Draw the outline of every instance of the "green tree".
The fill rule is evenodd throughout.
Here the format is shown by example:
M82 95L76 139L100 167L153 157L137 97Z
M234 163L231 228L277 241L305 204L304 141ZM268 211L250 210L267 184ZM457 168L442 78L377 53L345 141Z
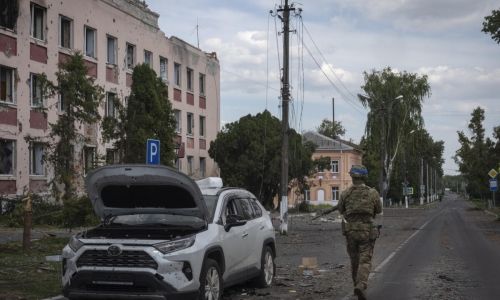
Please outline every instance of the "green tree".
M417 130L422 128L424 124L423 118L421 114L422 108L422 103L426 97L430 97L431 91L430 85L428 84L426 75L420 76L416 74L404 72L396 73L389 67L381 71L372 70L370 73L364 72L364 76L365 84L361 87L364 91L366 95L358 94L358 98L364 107L371 109L367 115L367 120L365 128L365 135L370 142L372 147L380 149L381 145L381 133L382 125L385 130L384 135L385 139L383 144L385 156L382 158L383 168L383 179L387 184L389 190L391 182L391 176L393 172L393 163L400 151L402 140L413 130Z
M484 114L485 110L479 107L472 112L470 121L468 125L470 132L470 137L462 131L458 131L458 139L461 146L453 157L461 172L464 176L467 182L467 192L473 197L482 199L490 193L489 188L489 180L488 172L493 168L498 167L498 162L491 158L495 148L495 143L489 138L485 138L485 130L482 124L485 118ZM494 135L498 137L498 130L496 127Z
M254 116L249 115L242 117L237 121L226 124L215 140L210 143L209 154L219 166L224 184L230 186L244 187L258 197L266 207L273 207L273 200L279 190L281 166L281 145L282 141L281 126L281 121L272 115L266 110ZM306 176L310 176L314 166L311 158L315 148L314 144L310 142L303 142L301 135L290 129L289 140L289 182L295 182L302 190L306 184Z
M103 120L103 137L106 141L110 140L114 140L114 145L120 155L120 162L127 163L146 163L146 152L145 150L147 139L155 139L160 140L160 163L169 166L173 166L174 154L174 140L176 122L173 112L172 105L168 98L167 87L161 78L157 77L155 71L145 64L140 64L134 67L132 78L131 94L128 99L128 105L124 107L118 98L112 99L117 112L117 116L106 116Z
M480 30L486 34L491 34L493 40L500 44L500 10L492 10L492 15L488 16L485 17L486 22L483 22L483 28L484 29Z
M322 122L316 129L318 133L336 140L339 136L345 135L346 129L342 126L341 122L335 121L331 121L325 118Z
M80 133L79 129L83 123L92 124L100 120L98 108L104 96L104 89L95 83L95 78L87 75L89 70L80 51L76 51L64 62L58 63L58 70L55 74L57 78L57 85L44 77L40 78L40 82L45 98L50 98L61 94L63 112L55 123L49 123L50 130L47 137L34 137L28 136L24 139L30 142L42 140L45 144L45 151L42 160L53 168L54 176L49 182L53 196L57 199L69 200L75 196L75 180L77 176L74 160L74 145L83 144L89 140ZM46 112L48 108L39 108ZM57 109L56 105L49 108Z

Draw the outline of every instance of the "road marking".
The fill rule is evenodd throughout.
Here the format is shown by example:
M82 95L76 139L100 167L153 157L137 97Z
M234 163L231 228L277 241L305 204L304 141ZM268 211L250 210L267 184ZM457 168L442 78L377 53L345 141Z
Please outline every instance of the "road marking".
M436 217L444 211L444 209L437 214L424 224L414 233L404 241L401 245L397 247L395 251L390 254L380 265L378 265L376 269L370 274L368 279L369 281L375 277L378 272L389 262L404 245L408 242L418 233L429 223ZM353 296L352 293L348 294L341 299L343 300L348 300Z

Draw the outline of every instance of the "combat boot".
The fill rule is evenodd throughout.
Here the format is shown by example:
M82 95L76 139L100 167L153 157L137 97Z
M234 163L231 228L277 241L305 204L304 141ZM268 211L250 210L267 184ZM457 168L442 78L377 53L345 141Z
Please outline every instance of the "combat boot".
M354 288L354 293L358 298L358 300L367 300L366 293L365 294L365 289L362 283L357 283L355 289Z

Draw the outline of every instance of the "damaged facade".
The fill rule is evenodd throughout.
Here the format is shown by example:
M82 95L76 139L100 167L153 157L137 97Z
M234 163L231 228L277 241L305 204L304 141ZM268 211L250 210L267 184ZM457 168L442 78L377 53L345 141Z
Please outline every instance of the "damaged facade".
M46 137L50 127L64 111L64 99L61 95L45 100L37 83L42 74L56 84L57 62L63 61L76 50L80 50L84 56L86 65L91 68L88 75L97 78L96 83L104 88L106 96L99 109L101 116L115 114L111 99L116 96L124 102L130 93L133 67L140 63L147 63L167 83L169 99L172 103L175 117L178 121L176 142L180 144L179 158L175 167L197 179L216 174L216 165L208 154L208 148L220 127L220 80L219 63L215 53L207 53L175 37L167 38L158 26L159 15L148 9L145 1L131 0L98 0L92 1L70 0L0 0L0 195L48 191L47 183L51 175L50 169L40 162L44 153L43 144L26 143L25 136ZM100 124L81 124L80 131L90 142L74 145L75 161L81 176L75 180L82 181L88 169L94 165L97 155L108 157L108 163L112 163L115 152L110 143L102 143ZM47 116L33 109L40 106L48 108Z

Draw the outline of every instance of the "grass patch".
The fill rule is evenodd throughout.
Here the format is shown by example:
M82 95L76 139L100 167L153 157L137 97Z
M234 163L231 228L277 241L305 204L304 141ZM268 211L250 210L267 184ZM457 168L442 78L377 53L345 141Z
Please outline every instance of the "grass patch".
M61 262L46 262L45 257L49 255L56 255L61 254L63 248L68 242L68 238L50 237L31 242L31 249L26 251L22 251L22 241L17 241L4 244L0 244L0 299L6 298L19 299L42 299L56 296L62 294L61 271Z

